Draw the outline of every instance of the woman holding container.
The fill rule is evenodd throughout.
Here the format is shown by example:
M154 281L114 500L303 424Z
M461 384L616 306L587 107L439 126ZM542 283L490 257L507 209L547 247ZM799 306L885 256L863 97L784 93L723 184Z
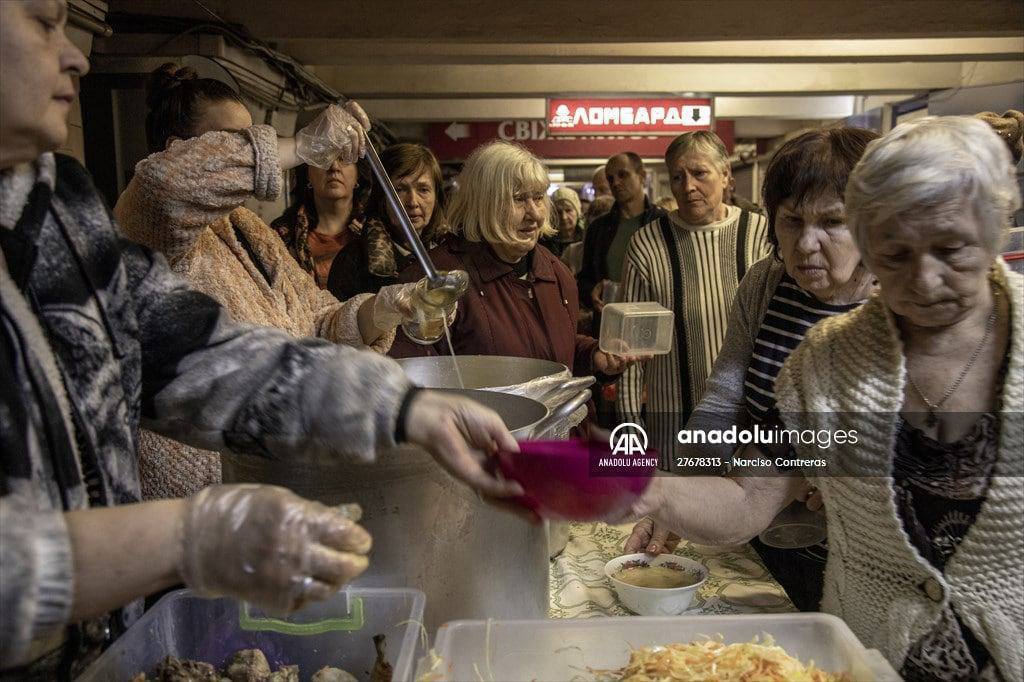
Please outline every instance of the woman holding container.
M749 269L768 252L768 223L764 216L723 204L723 190L730 177L728 154L723 142L712 132L701 131L680 135L667 148L665 158L670 176L670 186L679 207L674 213L657 217L639 228L629 242L626 252L620 300L631 302L655 302L674 312L675 336L671 352L626 370L620 383L616 407L619 421L643 424L662 457L661 468L671 469L675 461L673 454L677 434L708 388L708 377L725 337L729 312L740 281Z

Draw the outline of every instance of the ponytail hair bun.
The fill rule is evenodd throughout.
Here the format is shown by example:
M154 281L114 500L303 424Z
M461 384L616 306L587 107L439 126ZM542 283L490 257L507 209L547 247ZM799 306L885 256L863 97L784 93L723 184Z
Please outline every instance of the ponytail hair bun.
M205 106L224 101L234 101L244 106L244 102L232 87L221 81L208 78L200 78L193 68L169 62L161 65L150 74L146 89L146 100L148 111L146 119L146 136L150 153L162 151L171 137L186 139L195 136L196 123Z
M186 66L179 66L171 61L160 66L151 73L146 85L146 104L151 109L162 100L181 87L186 82L198 80L198 76L193 68Z

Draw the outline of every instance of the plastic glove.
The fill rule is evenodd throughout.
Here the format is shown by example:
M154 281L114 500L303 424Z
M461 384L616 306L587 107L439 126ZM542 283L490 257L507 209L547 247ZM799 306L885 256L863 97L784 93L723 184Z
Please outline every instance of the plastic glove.
M378 329L387 331L395 328L406 320L412 319L415 313L413 302L417 283L409 283L382 287L376 294L373 307L373 322Z
M272 614L284 614L299 609L305 602L326 599L369 567L367 555L372 543L370 535L352 520L352 505L337 509L304 499L282 487L261 485L220 485L206 488L188 500L181 531L181 555L179 571L185 584L200 593L237 598L254 603Z
M365 152L370 122L366 114L356 102L350 101L341 106L332 104L296 135L296 155L306 163L321 169L328 169L335 160L340 158L342 163L355 163Z
M423 285L420 283L409 283L383 287L375 296L373 308L373 323L379 330L389 331L404 323L424 321L437 318L437 307L424 302L417 294L417 289ZM457 301L442 309L449 326L453 324L457 310Z

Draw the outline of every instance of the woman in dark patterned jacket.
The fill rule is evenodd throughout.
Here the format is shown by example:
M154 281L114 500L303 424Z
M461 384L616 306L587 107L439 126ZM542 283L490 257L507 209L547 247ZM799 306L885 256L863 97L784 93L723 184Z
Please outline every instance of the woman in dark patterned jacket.
M66 117L75 93L72 77L87 72L88 62L63 34L67 10L64 2L0 2L0 278L0 571L0 674L5 679L70 679L139 614L138 598L181 582L202 592L248 599L276 611L289 611L309 600L325 598L366 568L370 536L340 513L271 486L214 486L191 498L140 504L135 448L139 425L204 448L247 452L271 458L374 458L375 450L403 440L426 445L449 471L490 495L518 494L520 489L486 476L472 447L516 446L496 414L412 389L397 365L384 357L318 340L296 339L279 330L235 325L211 298L193 291L170 271L163 257L121 240L85 169L72 159L50 153L67 137Z
M354 163L344 163L339 158L326 170L303 164L296 167L293 172L292 202L282 215L272 222L271 226L279 235L290 253L304 270L308 271L320 289L327 289L327 280L334 261L355 242L364 225L374 183L369 161L364 158ZM301 129L304 118L296 123L296 130Z

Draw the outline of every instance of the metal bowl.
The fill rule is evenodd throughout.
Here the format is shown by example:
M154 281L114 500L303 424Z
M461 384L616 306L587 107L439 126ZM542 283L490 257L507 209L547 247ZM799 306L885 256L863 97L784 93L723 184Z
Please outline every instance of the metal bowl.
M465 389L490 389L511 388L534 380L561 375L569 377L569 369L564 365L553 361L507 356L457 355L454 359L450 356L440 356L405 358L397 360L410 380L418 386L429 388L460 388L459 373L461 374Z
M591 392L587 389L579 390L574 397L555 410L551 410L539 401L523 396L476 389L459 389L435 389L441 393L464 396L497 412L508 429L517 440L541 437L582 406L591 398Z

